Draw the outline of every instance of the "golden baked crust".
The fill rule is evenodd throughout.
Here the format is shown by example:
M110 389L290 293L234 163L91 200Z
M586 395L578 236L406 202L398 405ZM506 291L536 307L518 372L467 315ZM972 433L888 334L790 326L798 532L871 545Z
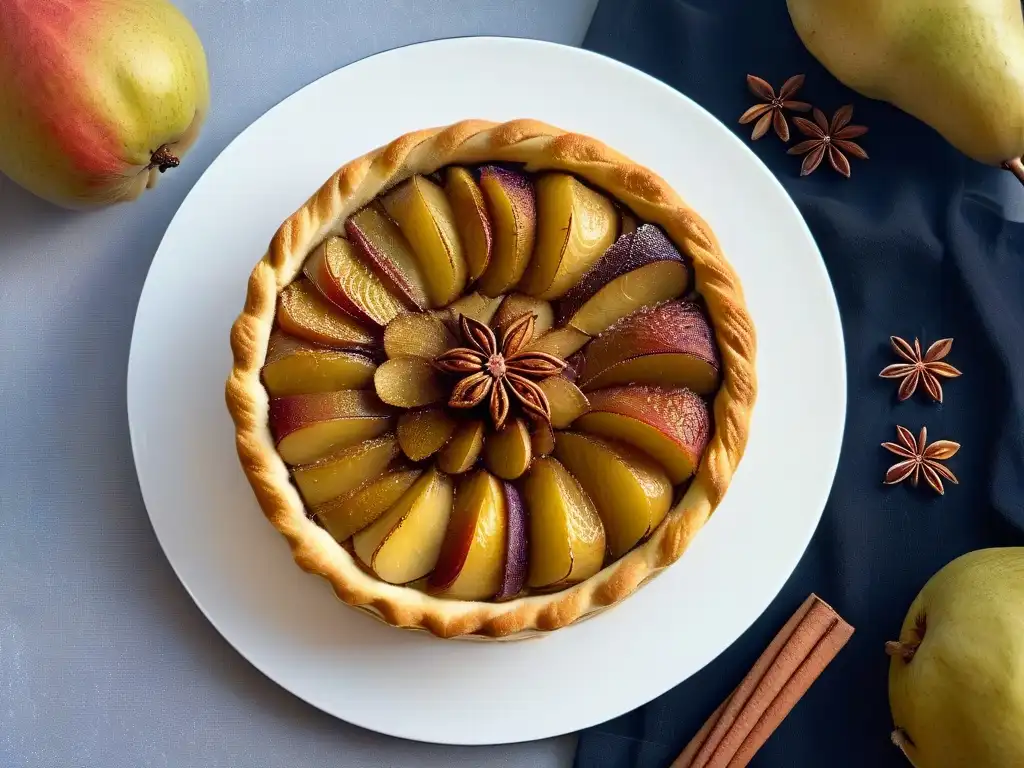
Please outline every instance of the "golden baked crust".
M395 626L424 630L443 638L512 639L561 628L616 603L678 559L721 500L744 451L757 388L755 365L756 338L737 276L725 258L711 229L660 177L594 139L529 119L498 123L470 120L444 127L411 132L343 166L278 229L267 252L251 272L244 308L230 332L234 363L226 388L227 404L235 424L238 457L266 517L288 541L298 566L327 580L341 600ZM658 225L693 262L696 289L704 297L721 352L724 376L713 405L714 431L698 471L683 497L648 540L585 581L554 594L529 596L502 603L460 601L433 597L414 589L388 584L364 572L329 534L306 516L304 505L275 446L268 423L269 398L260 378L280 290L296 278L309 252L329 234L343 234L344 219L385 190L414 174L427 174L449 164L477 164L487 161L523 162L528 172L549 169L570 171L624 203L642 219Z

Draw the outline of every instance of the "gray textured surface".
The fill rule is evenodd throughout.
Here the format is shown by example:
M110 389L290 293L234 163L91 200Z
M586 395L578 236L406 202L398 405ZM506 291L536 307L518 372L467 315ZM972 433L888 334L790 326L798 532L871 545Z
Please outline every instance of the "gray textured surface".
M150 260L172 215L208 163L249 123L288 94L331 70L377 51L432 38L474 34L525 36L576 44L581 40L597 0L178 0L205 42L212 75L213 111L200 142L183 164L137 203L87 214L66 213L36 200L0 177L0 700L0 765L4 768L135 768L139 766L263 767L460 766L553 766L570 764L575 742L570 738L501 747L455 748L417 744L372 734L336 720L299 701L248 665L208 624L174 576L157 543L142 504L129 445L125 399L126 366L135 310Z

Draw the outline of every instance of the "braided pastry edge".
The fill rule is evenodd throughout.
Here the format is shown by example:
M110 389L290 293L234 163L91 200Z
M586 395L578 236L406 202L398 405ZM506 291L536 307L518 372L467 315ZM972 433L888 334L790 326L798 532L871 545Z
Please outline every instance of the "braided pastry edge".
M327 580L340 600L394 626L425 631L442 638L489 639L520 639L564 627L618 603L679 558L722 499L745 450L751 414L757 396L755 330L744 301L741 285L709 226L664 180L593 138L527 119L500 123L468 119L443 127L411 132L342 166L278 229L263 257L251 271L243 310L233 325L230 338L234 364L226 385L226 403L234 422L239 460L266 517L287 540L298 567ZM714 430L697 473L683 497L648 540L589 579L557 593L525 597L502 603L447 600L380 581L360 569L346 550L305 515L304 505L276 448L269 427L269 398L260 378L280 291L298 275L309 252L329 234L343 234L344 219L384 191L415 174L428 174L448 164L475 164L490 161L522 162L528 171L559 170L573 173L625 203L642 219L660 226L693 263L696 288L704 297L722 356L724 379L712 405Z

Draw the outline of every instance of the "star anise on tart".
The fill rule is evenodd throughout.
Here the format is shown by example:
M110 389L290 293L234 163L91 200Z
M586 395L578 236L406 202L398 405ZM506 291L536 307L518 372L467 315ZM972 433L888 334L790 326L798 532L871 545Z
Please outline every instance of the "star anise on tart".
M559 374L567 367L566 362L548 353L523 350L534 335L536 316L528 312L505 329L500 346L494 333L488 326L464 315L459 317L463 344L436 357L434 363L439 370L462 376L453 388L448 403L450 407L460 409L474 408L488 398L488 408L495 430L501 430L510 412L510 396L517 400L529 417L551 423L551 408L547 397L537 382Z
M815 171L827 154L831 167L845 177L850 178L850 163L844 152L859 159L868 159L868 154L858 145L851 140L866 133L869 128L859 125L851 125L853 105L845 105L836 111L830 123L819 108L813 108L813 121L794 116L794 123L799 131L810 138L795 145L788 150L787 154L804 155L800 175L805 176Z
M958 481L953 472L940 462L950 458L958 452L960 444L947 440L940 440L927 444L927 427L922 427L916 440L911 432L903 426L897 426L898 442L883 442L882 446L902 459L887 470L884 483L890 485L899 483L909 478L913 487L918 485L919 478L922 474L929 486L939 494L944 494L943 479L958 485Z
M939 377L954 378L962 375L961 371L942 360L949 354L953 342L952 338L940 339L929 346L923 354L919 339L915 338L913 345L899 337L891 336L890 340L893 350L907 362L891 364L885 367L879 374L880 378L901 379L898 392L900 402L909 399L915 392L919 384L923 384L924 388L934 401L943 403L943 392Z
M804 82L804 75L800 74L789 78L776 94L772 86L761 78L751 75L747 76L748 87L752 93L762 99L764 103L754 105L744 112L739 119L740 125L756 121L751 137L755 141L763 137L771 126L782 141L787 142L790 138L790 131L783 110L806 112L811 110L810 104L792 99Z

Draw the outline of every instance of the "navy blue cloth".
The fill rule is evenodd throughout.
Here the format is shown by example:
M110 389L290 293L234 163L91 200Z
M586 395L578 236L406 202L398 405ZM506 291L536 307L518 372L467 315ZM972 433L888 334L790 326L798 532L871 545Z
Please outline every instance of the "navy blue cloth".
M846 103L855 105L853 122L871 128L860 141L871 160L851 159L852 179L844 179L825 162L812 176L799 178L799 163L772 133L751 145L797 203L821 250L838 298L846 342L849 405L839 469L820 525L797 570L763 616L719 658L655 702L581 734L576 761L577 768L658 768L669 765L809 593L816 592L857 629L852 639L751 762L757 768L808 766L903 768L908 764L891 742L884 641L895 638L909 603L932 573L963 552L988 546L1024 546L1024 224L1010 220L1024 198L1024 190L1006 183L1003 171L982 166L957 153L934 131L891 106L866 99L843 86L808 53L794 32L783 0L601 0L584 45L660 78L709 110L731 130L748 140L752 126L737 125L737 118L757 100L746 89L745 75L759 74L777 89L791 74L806 73L807 81L798 98L817 104L828 114ZM896 438L896 423L915 432L926 424L930 439L953 439L963 448L947 463L961 481L940 498L926 487L882 486L885 469L897 459L878 444ZM889 347L890 334L929 343L944 336L956 339L947 360L965 373L945 383L945 404L933 404L922 391L902 404L895 397L897 382L880 379L877 372L896 359ZM791 376L794 387L815 387L814 359ZM784 450L801 451L796 434Z

